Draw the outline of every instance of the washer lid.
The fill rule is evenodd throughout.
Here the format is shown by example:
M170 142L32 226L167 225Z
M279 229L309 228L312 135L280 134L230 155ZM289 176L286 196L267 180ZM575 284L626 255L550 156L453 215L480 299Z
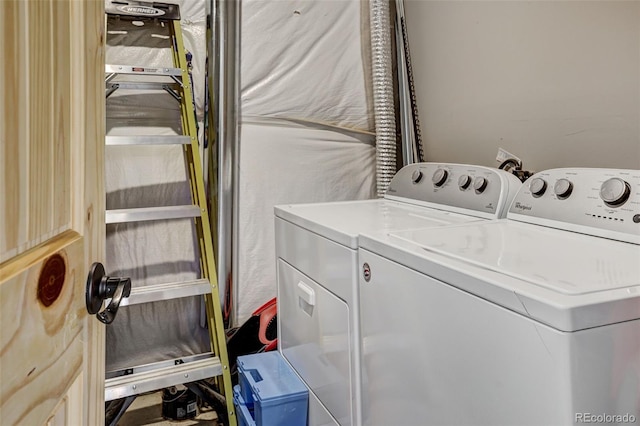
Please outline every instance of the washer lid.
M361 246L447 283L562 330L571 331L640 318L640 245L622 242L507 220L506 219L465 224L443 228L371 234L361 237Z
M444 229L419 230L391 233L397 237L411 240L428 251L436 252L477 266L495 271L563 294L585 294L640 285L640 246L586 235L509 221L491 221Z
M358 236L364 232L389 231L404 229L427 228L479 220L479 218L426 207L422 207L400 202L382 199L371 200L306 204L275 206L275 212L276 216L316 233L324 236L340 244L354 249L358 249Z

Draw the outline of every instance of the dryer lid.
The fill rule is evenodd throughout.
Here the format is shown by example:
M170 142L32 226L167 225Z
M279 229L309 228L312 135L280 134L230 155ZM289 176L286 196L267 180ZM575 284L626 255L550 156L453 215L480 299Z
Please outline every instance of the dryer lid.
M358 246L358 236L365 232L390 231L403 229L428 228L480 220L479 218L437 209L417 206L400 202L382 199L370 200L305 204L275 206L275 212L276 216L352 249L356 250Z

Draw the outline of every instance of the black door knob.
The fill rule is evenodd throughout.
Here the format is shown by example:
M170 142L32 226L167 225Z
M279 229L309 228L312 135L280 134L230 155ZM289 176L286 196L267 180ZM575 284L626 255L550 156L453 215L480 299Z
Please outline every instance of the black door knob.
M96 261L92 266L88 275L85 294L87 311L91 314L95 314L100 321L106 324L112 323L123 298L129 297L131 290L131 282L130 278L111 277L106 276L103 265ZM100 308L106 299L111 299L110 303L104 310L100 312Z

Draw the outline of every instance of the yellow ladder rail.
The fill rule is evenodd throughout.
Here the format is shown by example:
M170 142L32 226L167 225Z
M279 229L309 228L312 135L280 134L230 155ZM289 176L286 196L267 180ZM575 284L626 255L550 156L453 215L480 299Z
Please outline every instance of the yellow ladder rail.
M189 168L191 189L194 203L201 207L201 216L195 219L199 238L203 274L211 283L211 294L206 296L206 302L209 331L213 351L219 358L223 367L222 378L222 383L218 383L220 390L225 394L230 425L237 425L234 407L232 386L223 320L218 287L218 281L209 218L206 203L206 195L195 120L188 67L183 41L180 22L176 20L171 22L175 47L173 51L175 67L182 69L182 95L181 110L183 134L191 137L191 145L185 145Z

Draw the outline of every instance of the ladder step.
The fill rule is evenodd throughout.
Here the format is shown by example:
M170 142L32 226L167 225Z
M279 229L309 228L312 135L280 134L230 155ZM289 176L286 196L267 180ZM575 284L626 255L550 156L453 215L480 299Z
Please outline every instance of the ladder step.
M180 85L176 83L166 82L142 82L120 81L112 81L107 83L107 87L112 88L128 90L163 90L170 89L176 91L180 90Z
M153 302L207 294L211 293L211 287L208 279L200 279L190 281L159 284L133 288L129 297L122 299L120 306L125 306Z
M143 135L139 136L105 136L105 144L113 146L118 145L186 145L191 143L191 140L189 136L156 136Z
M186 358L159 362L136 368L132 368L133 373L106 379L105 384L105 401L109 401L156 390L181 384L218 376L222 374L222 367L219 358L208 353L202 355L203 359L196 359L191 361Z
M105 74L122 74L137 75L160 76L169 76L182 77L182 71L180 68L159 67L129 66L131 65L105 65Z
M106 211L106 224L134 222L159 220L176 219L200 217L201 213L200 207L196 205L184 205L180 206L166 206L160 207L138 208L110 210Z

